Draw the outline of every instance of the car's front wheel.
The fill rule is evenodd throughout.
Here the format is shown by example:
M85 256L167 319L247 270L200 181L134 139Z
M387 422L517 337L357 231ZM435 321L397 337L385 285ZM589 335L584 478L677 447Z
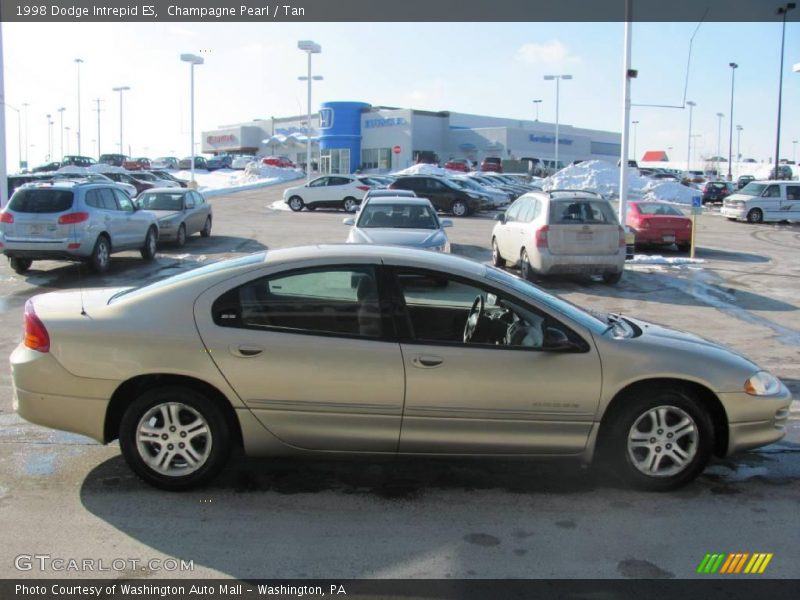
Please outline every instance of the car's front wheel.
M289 200L288 204L290 209L295 212L301 212L304 206L304 202L301 197L297 196L292 196Z
M119 437L121 451L130 468L146 482L157 487L172 491L185 490L203 485L215 477L224 466L230 452L230 433L226 418L219 406L202 394L192 389L175 386L169 386L147 390L133 401L123 415L120 426Z
M757 208L753 208L748 212L747 217L748 222L758 224L763 222L763 213L761 209Z
M33 261L30 259L15 257L10 257L9 262L11 269L16 273L21 275L26 273L30 268Z
M149 227L144 244L140 251L142 258L146 260L152 260L156 257L157 243L157 233L155 227Z
M697 477L710 460L714 443L714 431L710 416L696 396L681 386L655 385L653 387L639 386L620 400L625 404L612 417L604 458L616 473L632 486L649 491L663 491L683 486Z
M187 237L186 228L185 224L181 223L177 232L175 241L176 245L180 247L185 245Z
M501 268L505 266L506 262L502 257L500 253L496 238L492 238L492 261L494 266Z
M343 200L342 206L344 210L349 213L352 213L356 211L358 207L358 201L354 198L348 197Z

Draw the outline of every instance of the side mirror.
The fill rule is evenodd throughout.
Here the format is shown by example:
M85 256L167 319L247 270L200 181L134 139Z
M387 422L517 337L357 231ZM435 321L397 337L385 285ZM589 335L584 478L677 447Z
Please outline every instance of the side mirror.
M551 327L547 327L544 333L543 346L543 350L558 351L565 351L574 350L575 346L563 331L557 328Z
M444 228L448 228L453 226L453 221L450 219L442 219L440 222L441 227Z
M504 212L500 212L502 213L498 213L495 217L495 220L500 222L501 224L505 224L506 222L506 213Z
M355 219L351 217L347 218L344 218L342 222L344 225L353 226L355 225Z

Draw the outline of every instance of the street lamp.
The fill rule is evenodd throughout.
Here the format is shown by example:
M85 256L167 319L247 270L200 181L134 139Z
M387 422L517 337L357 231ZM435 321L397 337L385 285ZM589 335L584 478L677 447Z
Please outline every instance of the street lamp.
M124 156L123 145L123 92L130 90L130 86L120 86L112 88L112 91L119 92L120 106L120 139L119 143L120 149L120 154Z
M536 119L535 119L538 123L539 119L539 106L542 102L542 100L540 99L536 99L532 101L535 106L536 110Z
M636 160L637 154L637 125L639 124L639 120L635 120L631 122L633 126L633 152L634 160Z
M737 174L739 171L739 165L741 161L740 143L741 141L741 133L744 128L740 125L736 125L737 135Z
M545 75L543 79L547 81L556 80L556 110L555 133L554 169L558 169L559 141L559 110L560 88L560 80L571 80L573 75L565 74L561 74L559 75Z
M308 104L307 113L307 120L308 124L307 135L306 179L308 184L311 178L311 113L312 91L312 80L323 80L321 76L312 77L312 54L317 54L321 53L321 45L309 40L300 40L297 44L298 49L307 53L308 76L304 77L300 77L297 79L307 81L307 100Z
M63 114L66 109L65 107L61 107L57 109L60 114L60 152L61 160L63 160L64 154L64 131Z
M721 147L721 128L722 120L725 115L719 111L716 115L718 118L718 130L717 151L715 157L715 169L717 172L717 177L719 177L719 167Z
M731 69L731 94L730 109L729 132L729 143L728 166L728 181L732 181L732 137L733 127L734 105L734 93L735 71L738 67L737 63L732 62L728 64Z
M17 113L18 123L18 146L19 162L19 166L20 172L23 168L22 147L22 137L21 114L21 110L11 105L6 103L5 106L13 110ZM23 106L27 106L25 103Z
M81 128L80 93L81 89L80 82L80 69L81 65L84 61L80 58L75 58L73 62L75 62L77 66L77 154L81 156Z
M689 108L688 140L687 159L687 174L691 169L691 156L692 120L693 109L696 105L696 103L692 101L687 101L686 104Z
M66 151L68 155L69 153L69 133L71 129L69 126L64 126L64 131L66 131Z
M194 133L194 66L204 64L203 57L188 53L180 54L181 61L190 63L190 128L191 150L191 177L192 187L195 187L195 156Z
M775 162L774 178L778 179L778 168L780 160L779 154L780 150L781 109L782 107L782 82L784 62L785 32L786 16L789 10L795 9L796 5L794 2L788 2L777 9L776 14L782 16L782 36L780 61L779 82L778 109L776 135Z
M52 152L52 125L53 123L51 119L51 114L46 114L47 121L48 125L48 153L46 158L47 162L51 160Z
M792 141L793 147L793 162L795 165L797 164L796 159L796 155L798 140L794 140Z

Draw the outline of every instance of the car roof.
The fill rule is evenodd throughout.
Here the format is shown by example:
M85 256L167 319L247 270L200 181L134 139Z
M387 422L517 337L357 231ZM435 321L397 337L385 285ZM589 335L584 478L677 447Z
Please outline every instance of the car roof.
M429 205L431 201L427 198L421 197L401 196L384 196L370 197L368 205L384 205L397 204L420 205Z
M175 194L178 193L186 193L193 190L187 188L175 187L162 187L160 188L153 188L145 190L142 194L163 193Z

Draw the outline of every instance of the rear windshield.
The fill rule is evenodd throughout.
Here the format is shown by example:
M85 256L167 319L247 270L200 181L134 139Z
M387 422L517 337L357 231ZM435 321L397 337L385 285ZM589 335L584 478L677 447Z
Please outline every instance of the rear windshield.
M568 199L551 201L550 214L550 224L595 224L614 225L618 224L617 218L608 202L600 200L582 200Z
M148 193L144 194L137 200L137 204L143 209L156 210L179 211L183 209L183 192L173 194L163 193Z
M641 203L637 205L640 214L647 215L660 215L679 216L683 216L683 213L671 205L654 203Z
M48 189L27 189L23 188L16 191L9 203L8 208L14 212L23 213L59 213L70 209L73 204L73 192L71 191Z

